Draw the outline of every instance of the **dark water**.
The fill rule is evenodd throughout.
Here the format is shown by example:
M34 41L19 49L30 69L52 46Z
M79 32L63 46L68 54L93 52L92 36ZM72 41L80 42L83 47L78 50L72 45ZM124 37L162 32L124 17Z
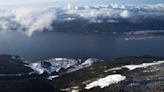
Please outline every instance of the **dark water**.
M0 54L11 54L18 55L24 57L28 60L32 61L46 59L58 57L71 58L79 58L83 59L90 58L96 58L108 60L117 57L139 55L144 55L163 56L164 58L164 39L158 39L138 40L125 40L125 35L121 34L84 34L66 33L52 32L36 33L34 34L30 37L28 37L23 34L16 32L11 32L3 33L5 32L0 32Z

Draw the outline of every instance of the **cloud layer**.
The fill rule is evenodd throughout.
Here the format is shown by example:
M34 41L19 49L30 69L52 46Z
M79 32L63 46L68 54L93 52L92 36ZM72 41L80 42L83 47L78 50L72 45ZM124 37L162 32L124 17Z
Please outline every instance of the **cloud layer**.
M7 31L8 30L13 30L20 31L27 34L29 36L31 36L33 32L38 31L44 31L45 29L50 30L52 30L52 26L51 25L52 23L55 19L55 12L50 12L46 9L23 8L19 8L19 9L8 11L3 11L5 12L1 13L0 22L0 29L3 30Z
M53 2L56 0L0 0L1 4L0 2L0 5L12 5L23 4L27 4L40 3Z
M59 9L60 8L50 8L46 9L40 8L28 8L8 9L0 9L0 30L3 31L19 31L28 35L29 36L31 36L33 32L40 31L46 31L44 30L52 31L54 26L56 26L52 24L56 22L71 21L79 19L87 20L89 24L90 23L101 23L105 21L103 20L108 20L106 21L112 23L116 23L120 22L116 19L121 18L129 19L127 18L146 17L159 17L164 16L164 4L144 5L139 6L125 5L113 4L109 5L91 6L87 6L79 7L69 4L65 6Z

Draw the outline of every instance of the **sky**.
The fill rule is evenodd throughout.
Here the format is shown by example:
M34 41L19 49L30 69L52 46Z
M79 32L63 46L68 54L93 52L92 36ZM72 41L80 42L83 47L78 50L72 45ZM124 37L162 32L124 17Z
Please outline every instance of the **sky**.
M20 6L33 6L31 5L36 6L56 6L60 5L62 6L69 3L71 4L78 5L92 5L107 4L115 3L122 4L153 4L160 3L164 3L164 0L0 0L0 5L3 6L11 6L15 5Z

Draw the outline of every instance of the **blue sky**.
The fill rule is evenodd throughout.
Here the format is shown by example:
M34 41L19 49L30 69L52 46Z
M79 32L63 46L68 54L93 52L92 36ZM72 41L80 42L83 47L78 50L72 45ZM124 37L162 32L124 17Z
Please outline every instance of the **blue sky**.
M160 3L164 3L164 0L59 0L62 2L70 2L78 4L108 4L112 3L127 4L149 4Z
M164 0L96 0L100 2L102 2L100 1L107 3L115 3L128 4L148 4L152 3L150 4L157 3L164 3Z
M36 6L34 5L39 6L62 6L69 3L71 4L78 5L92 5L107 4L115 3L122 4L151 4L160 3L164 3L164 0L0 0L0 5L4 6L5 5L10 5L8 6L12 5L27 6L33 6L31 5Z

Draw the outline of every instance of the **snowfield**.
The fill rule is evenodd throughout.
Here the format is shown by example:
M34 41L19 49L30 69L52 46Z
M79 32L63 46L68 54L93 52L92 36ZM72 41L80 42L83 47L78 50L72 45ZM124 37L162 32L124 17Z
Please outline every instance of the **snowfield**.
M64 73L69 73L77 71L84 68L89 67L94 63L96 62L100 62L104 60L101 60L90 58L86 60L83 63L82 60L78 59L79 60L74 59L62 58L55 58L53 59L46 60L42 61L40 61L33 63L31 63L28 65L25 66L32 68L30 69L33 69L33 72L39 74L39 75L45 73L45 72L49 74L50 74L50 75L50 76L46 79L51 80L54 78L59 77L59 75L55 76L51 75L52 73L55 72L59 73L61 69L65 69L66 72ZM140 68L146 68L150 66L162 64L164 63L164 61L156 61L155 63L155 61L151 63L145 63L137 65L126 65L119 67L112 68L104 71L105 72L120 70L124 68L126 68L130 70L130 71ZM91 86L87 85L86 89L88 89L92 88L93 84L95 85L96 84L102 88L106 86L107 85L113 84L114 83L118 81L114 79L113 78L108 76L107 79L110 78L111 81L108 81L103 84L102 80L97 81L90 84ZM113 75L119 78L121 76L115 75Z
M156 61L158 62L149 63L145 63L138 65L130 65L122 66L129 69L130 70L134 70L138 68L146 68L150 66L157 65L164 63L164 61Z
M50 76L46 79L51 80L55 78L59 77L59 75L52 75L54 76Z
M105 72L113 71L120 70L123 68L126 68L130 70L134 70L140 68L146 68L150 66L163 64L164 62L164 61L155 61L151 63L145 63L137 65L124 65L126 66L112 68L104 71Z
M86 85L85 89L90 89L95 87L99 87L98 86L101 88L103 88L109 86L109 85L117 83L122 81L126 79L126 76L123 76L119 74L114 74L112 75L108 75L107 77L99 79L99 80L92 82L91 83Z
M38 74L43 74L45 70L46 71L46 69L44 69L41 65L41 63L32 63L28 65L25 66L29 67L35 71L33 72L36 72Z
M35 73L40 74L44 74L42 73L46 72L50 74L53 72L58 72L62 69L66 69L76 65L80 63L82 61L80 60L71 59L63 58L53 58L55 59L50 59L42 61L34 62L36 63L31 63L28 65L27 66L34 70Z
M56 58L47 60L41 61L39 61L34 63L30 63L30 64L25 66L29 67L34 70L35 73L39 74L43 74L45 72L49 74L53 73L54 72L60 72L61 69L63 69L67 70L67 73L70 73L84 68L87 67L91 66L93 63L98 62L103 60L100 60L91 58L86 60L83 62L82 63L81 59L76 60L76 59L60 58Z
M94 63L98 62L102 62L103 60L96 59L92 58L90 58L86 60L82 63L70 69L68 69L67 73L70 73L84 68L89 67Z

